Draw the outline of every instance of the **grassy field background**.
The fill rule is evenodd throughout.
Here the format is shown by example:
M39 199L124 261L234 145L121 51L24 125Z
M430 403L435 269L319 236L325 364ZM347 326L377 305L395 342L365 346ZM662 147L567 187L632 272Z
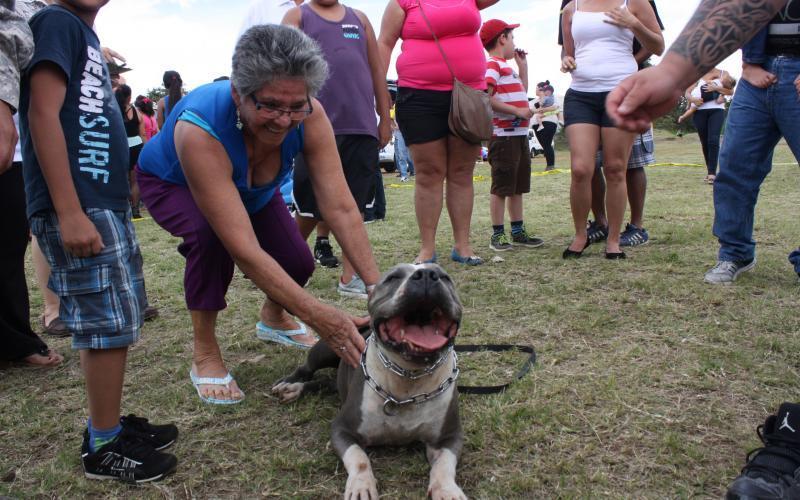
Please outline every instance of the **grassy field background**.
M715 263L717 246L710 229L713 216L712 188L703 183L704 168L661 166L648 168L649 187L645 221L652 243L629 251L628 261L610 262L602 258L603 245L592 246L583 260L563 261L560 256L572 236L568 198L569 172L533 177L532 193L524 198L527 228L547 241L545 247L502 253L503 261L469 269L445 260L443 264L456 281L465 309L459 343L529 343L540 354L536 368L502 396L460 396L466 444L458 469L458 483L473 498L688 498L719 498L743 464L745 453L759 444L754 430L783 400L800 401L800 319L797 306L800 284L785 257L800 243L798 220L798 166L783 142L776 153L774 171L764 184L756 216L759 264L730 288L703 285L703 273ZM84 479L78 458L86 411L77 353L69 351L69 340L46 340L67 358L55 371L9 366L0 370L0 495L22 498L334 498L342 494L347 475L329 445L329 424L339 404L335 394L310 395L293 405L279 406L269 387L302 361L304 352L256 340L255 327L262 294L237 271L228 296L229 307L220 317L218 334L227 362L247 396L245 404L226 408L201 404L188 380L191 351L191 328L182 293L183 261L175 249L176 242L150 219L137 223L150 299L160 308L161 317L145 325L142 340L130 351L123 410L178 424L182 435L173 450L180 460L178 472L165 481L140 487ZM413 258L418 250L411 184L400 184L386 173L388 219L367 227L381 270ZM426 490L428 467L421 447L372 450L373 465L383 498L423 498ZM462 361L463 382L489 383L509 378L522 358L485 355ZM488 164L477 164L472 242L481 256L489 259ZM657 161L700 164L702 157L697 138L657 135ZM308 288L315 296L358 314L365 312L365 302L340 298L334 290L338 272L318 267ZM439 255L448 255L453 242L445 212L441 222L437 246ZM31 276L32 316L36 319L42 303ZM557 166L568 168L568 152L558 151ZM536 172L544 169L541 156L533 162Z

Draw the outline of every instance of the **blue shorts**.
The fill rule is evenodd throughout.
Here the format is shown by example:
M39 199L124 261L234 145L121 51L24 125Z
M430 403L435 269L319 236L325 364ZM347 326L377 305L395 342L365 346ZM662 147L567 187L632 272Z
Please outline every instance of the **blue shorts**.
M85 212L101 236L105 246L99 254L86 258L76 257L66 252L62 243L57 217L53 211L36 214L30 218L31 233L35 236L51 268L51 273L48 286L60 299L59 317L73 335L72 349L110 349L126 347L135 343L139 338L146 301L142 268L142 258L129 211L125 213L105 209L87 208Z

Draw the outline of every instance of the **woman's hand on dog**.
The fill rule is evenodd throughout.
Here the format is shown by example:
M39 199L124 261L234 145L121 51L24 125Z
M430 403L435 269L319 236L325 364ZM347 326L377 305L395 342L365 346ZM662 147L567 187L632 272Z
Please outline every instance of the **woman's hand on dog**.
M355 368L359 366L361 354L365 348L365 341L358 331L358 328L369 325L369 317L356 317L326 304L309 324L335 353L351 366Z

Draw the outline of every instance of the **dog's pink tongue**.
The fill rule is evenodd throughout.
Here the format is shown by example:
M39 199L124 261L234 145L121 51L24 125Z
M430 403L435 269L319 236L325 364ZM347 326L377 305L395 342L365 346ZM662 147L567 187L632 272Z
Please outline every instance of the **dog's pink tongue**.
M448 337L436 334L436 330L433 325L428 325L421 327L414 325L410 325L405 327L405 340L411 342L418 348L431 351L437 350L443 347L448 341Z

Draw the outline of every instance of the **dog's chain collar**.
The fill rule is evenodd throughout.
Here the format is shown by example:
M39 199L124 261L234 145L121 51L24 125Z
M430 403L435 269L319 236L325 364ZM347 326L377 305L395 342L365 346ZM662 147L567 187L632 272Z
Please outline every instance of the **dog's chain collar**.
M374 339L370 338L364 351L361 357L361 367L366 381L370 388L377 393L380 397L384 399L383 410L385 414L391 416L396 415L396 408L411 404L420 404L435 398L446 392L455 382L459 374L459 370L457 366L457 356L453 351L453 369L450 377L443 381L438 388L431 392L418 394L408 398L400 400L383 388L369 375L366 364L366 356L370 341L374 344ZM451 348L448 353L452 352ZM379 354L382 354L379 349Z
M390 360L379 348L378 350L378 355L385 368L398 376L412 380L416 380L431 374L444 362L453 349L451 347L440 356L433 365L417 370L409 370L404 368Z

